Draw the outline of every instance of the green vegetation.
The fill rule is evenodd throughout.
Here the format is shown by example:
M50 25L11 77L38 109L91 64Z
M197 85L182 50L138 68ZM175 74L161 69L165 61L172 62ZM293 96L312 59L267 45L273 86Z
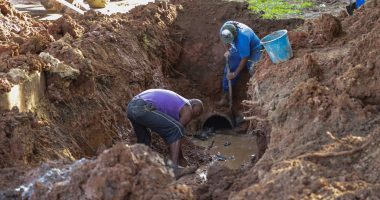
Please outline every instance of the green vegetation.
M145 46L149 46L150 44L150 42L148 38L148 35L144 34L143 39L143 41Z
M299 6L301 9L307 8L311 8L314 4L312 2L308 1L302 1Z
M313 3L309 0L295 0L291 1L277 0L246 0L248 1L250 10L252 10L259 13L263 13L262 17L267 19L271 19L278 18L284 15L289 14L297 14L301 13L302 9L304 9L309 8L313 6Z

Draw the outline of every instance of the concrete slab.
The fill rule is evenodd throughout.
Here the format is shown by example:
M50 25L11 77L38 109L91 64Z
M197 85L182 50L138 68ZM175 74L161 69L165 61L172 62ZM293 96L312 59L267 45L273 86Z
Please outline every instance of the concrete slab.
M59 13L49 13L42 5L42 4L36 1L24 1L12 0L10 1L17 10L30 14L32 17L41 20L55 20L61 17L63 15ZM154 2L154 0L125 0L121 1L113 1L105 8L99 9L95 9L95 10L104 14L109 15L116 13L126 13L130 10L139 5L144 5L150 2ZM87 3L85 5L88 6L88 9L90 9Z
M28 79L23 82L12 87L10 92L2 94L0 94L0 109L11 109L17 106L20 112L26 112L35 108L39 103L41 98L43 98L46 88L45 77L44 73L36 72L31 74Z

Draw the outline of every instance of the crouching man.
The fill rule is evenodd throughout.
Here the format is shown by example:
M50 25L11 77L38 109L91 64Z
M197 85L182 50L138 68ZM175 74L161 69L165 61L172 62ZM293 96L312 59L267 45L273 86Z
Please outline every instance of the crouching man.
M137 95L129 102L127 112L128 118L132 124L135 133L137 137L137 142L150 146L151 144L151 130L159 134L169 146L170 158L174 166L174 172L177 178L189 171L189 168L184 168L181 166L186 166L187 162L183 156L181 148L181 140L185 133L184 127L192 120L200 116L203 111L203 104L201 100L197 99L187 99L172 91L163 89L149 89Z

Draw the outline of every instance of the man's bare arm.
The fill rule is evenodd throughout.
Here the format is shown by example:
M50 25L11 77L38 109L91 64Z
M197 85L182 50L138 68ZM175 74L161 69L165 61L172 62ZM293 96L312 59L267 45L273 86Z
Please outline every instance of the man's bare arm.
M186 105L181 109L180 114L180 120L179 120L182 125L185 126L190 122L192 118L192 114L191 109L189 105Z
M239 67L235 70L235 74L238 75L246 65L247 61L248 61L248 57L244 58L242 58L239 64Z
M248 60L248 57L242 59L241 60L238 67L235 71L236 72L230 72L227 76L228 79L230 80L235 78L242 70L245 66Z

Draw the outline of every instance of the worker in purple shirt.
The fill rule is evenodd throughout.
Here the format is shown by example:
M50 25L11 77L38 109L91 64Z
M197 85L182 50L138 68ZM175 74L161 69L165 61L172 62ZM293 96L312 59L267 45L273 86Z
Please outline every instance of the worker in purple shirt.
M181 139L185 134L184 128L191 120L200 116L203 111L203 104L201 100L197 99L187 99L172 91L163 89L149 89L135 96L128 104L127 113L128 118L132 124L135 133L137 137L137 142L150 146L151 144L151 134L149 129L159 134L169 146L170 158L173 163L176 176L182 173L181 170L184 168L180 165L187 165L187 161L183 156L181 148Z
M221 40L224 45L226 49L225 57L228 57L228 64L230 69L230 73L227 73L226 67L224 70L224 74L222 84L222 90L223 90L221 99L218 103L218 105L228 105L228 80L231 80L232 85L235 85L240 76L241 71L246 67L251 76L253 75L255 70L254 65L260 60L262 52L263 47L260 43L260 40L251 28L244 24L239 22L233 21L226 21L222 26L219 32Z

